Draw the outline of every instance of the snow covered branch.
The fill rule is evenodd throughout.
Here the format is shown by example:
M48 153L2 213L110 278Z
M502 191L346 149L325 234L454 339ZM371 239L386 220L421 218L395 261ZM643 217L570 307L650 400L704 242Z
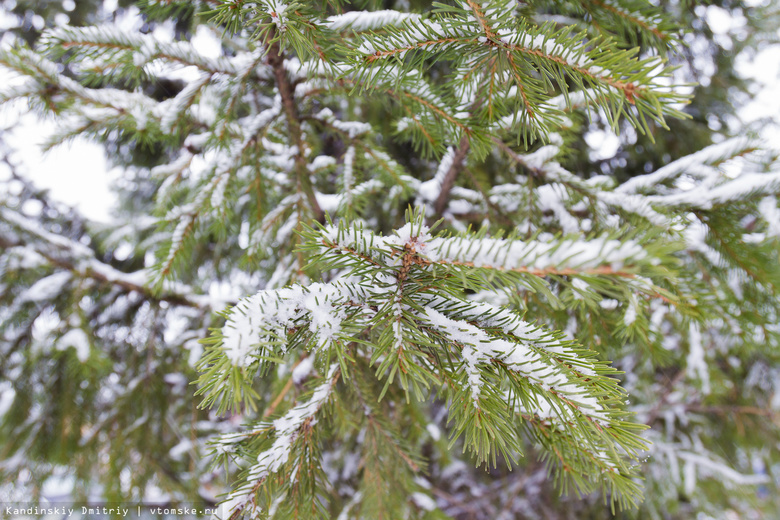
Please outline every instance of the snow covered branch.
M92 250L80 243L44 230L40 225L8 209L0 208L0 219L12 228L34 238L33 240L22 240L13 233L0 233L0 245L4 248L20 247L40 255L55 267L72 272L79 278L91 279L104 284L114 285L128 291L136 292L153 301L164 301L176 305L181 305L211 311L216 310L222 303L214 304L208 296L198 295L182 291L166 292L156 292L146 285L150 274L145 270L129 273L125 273L97 259Z

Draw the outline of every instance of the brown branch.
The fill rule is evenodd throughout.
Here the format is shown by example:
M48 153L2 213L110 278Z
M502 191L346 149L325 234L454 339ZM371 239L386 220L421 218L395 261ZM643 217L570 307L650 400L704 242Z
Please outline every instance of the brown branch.
M271 66L287 120L287 124L293 143L298 149L294 159L296 180L298 191L305 195L316 220L321 222L325 220L324 213L319 204L316 197L304 155L305 146L301 126L301 119L297 109L293 86L284 67L284 60L278 41L274 41L276 30L272 27L269 31L267 44L267 63Z
M124 273L107 264L100 262L94 257L84 266L76 259L63 255L59 255L40 247L36 244L10 240L6 237L0 236L0 249L9 249L15 247L28 247L47 260L52 266L72 272L82 278L88 278L103 284L117 286L129 292L136 292L148 300L153 301L163 301L175 305L207 310L211 310L210 306L204 302L192 298L192 296L176 293L157 293L145 285L140 284L126 278L131 273ZM115 277L107 274L115 271L119 276ZM102 266L99 270L94 269L93 265Z
M452 161L450 168L446 173L442 182L439 194L434 204L435 213L440 216L443 214L449 203L450 194L457 177L463 169L465 164L465 159L470 148L470 142L465 134L461 139Z
M481 5L477 1L473 0L467 0L467 3L474 13L487 38L492 39L496 37L496 34L490 26L484 13Z

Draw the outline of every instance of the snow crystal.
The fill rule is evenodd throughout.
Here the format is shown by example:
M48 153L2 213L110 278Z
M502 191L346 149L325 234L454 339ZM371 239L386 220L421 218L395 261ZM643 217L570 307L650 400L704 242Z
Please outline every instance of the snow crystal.
M65 350L71 346L75 349L77 357L82 363L88 361L90 350L90 344L89 339L85 332L81 329L70 329L66 334L64 334L56 343L57 350Z
M327 20L327 26L331 29L337 31L342 31L348 29L355 31L364 31L377 29L387 25L401 25L407 21L420 19L420 14L404 13L393 10L381 10L372 12L364 11L353 11L340 15L330 16Z
M762 217L767 224L767 235L775 237L780 237L780 209L778 209L778 202L777 198L773 196L763 198L758 205L758 209Z
M636 299L632 297L628 304L627 308L625 312L623 321L626 327L630 327L636 320L638 311Z
M702 342L702 338L698 324L692 322L689 327L689 352L686 361L688 375L697 377L700 381L702 386L702 392L706 395L710 393L710 383L709 372L705 357L705 353Z
M48 276L39 280L29 288L23 292L20 298L21 302L40 302L50 300L59 295L72 276L69 271L62 271Z
M436 504L434 500L430 497L420 492L415 492L411 494L412 501L421 509L428 511L432 511L436 509Z
M243 366L250 362L250 355L254 345L260 343L261 336L273 331L284 338L286 329L293 326L301 319L307 318L309 322L308 329L318 341L317 348L326 348L340 333L342 320L346 317L345 310L340 305L343 300L351 297L353 293L345 290L345 286L316 283L308 287L296 286L283 289L262 291L251 297L243 299L234 307L222 331L224 352L234 365Z
M301 360L301 362L292 370L292 378L293 382L297 385L301 384L311 373L313 370L313 356L309 356Z

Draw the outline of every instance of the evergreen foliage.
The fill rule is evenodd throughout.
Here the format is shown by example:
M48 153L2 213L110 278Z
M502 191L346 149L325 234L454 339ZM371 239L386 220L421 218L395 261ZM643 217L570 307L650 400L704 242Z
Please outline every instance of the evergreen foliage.
M99 484L107 500L129 501L163 489L173 502L220 501L222 518L507 518L522 514L601 517L610 512L680 518L732 509L740 513L780 511L776 493L763 494L776 481L780 286L780 160L756 135L726 137L639 174L582 166L581 141L589 120L651 143L690 115L670 63L680 51L679 12L632 0L559 2L499 0L417 3L210 0L199 2L139 2L149 30L129 33L113 23L50 27L34 44L0 50L0 65L18 78L0 91L0 103L24 102L59 123L50 147L82 136L105 142L125 169L125 205L112 224L88 223L34 188L7 158L8 189L0 200L1 474L10 482L26 470L36 482L65 473L79 482L73 495L86 495ZM197 29L222 40L220 55L207 55L188 37ZM160 96L159 85L178 85Z

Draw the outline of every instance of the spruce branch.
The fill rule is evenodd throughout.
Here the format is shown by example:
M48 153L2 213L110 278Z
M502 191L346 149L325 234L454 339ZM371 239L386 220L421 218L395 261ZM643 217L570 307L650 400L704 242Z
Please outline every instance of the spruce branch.
M278 91L281 97L287 120L288 128L293 142L297 149L295 157L295 173L298 190L304 194L315 219L319 221L324 221L324 213L320 207L315 194L304 156L306 147L303 137L300 118L298 114L293 88L284 65L284 61L278 40L275 39L275 33L272 27L268 32L266 43L267 53L267 62L272 69Z
M376 236L357 226L328 226L307 231L307 249L319 252L317 262L331 269L349 269L346 278L363 282L321 284L262 292L241 302L230 313L226 326L214 336L202 383L207 403L242 392L239 387L227 385L222 374L256 365L264 366L295 348L312 349L317 357L339 358L343 377L348 377L344 344L371 345L370 363L378 363L377 374L386 377L380 399L397 379L402 389L420 393L444 375L453 401L450 411L456 438L463 434L466 449L473 451L478 462L495 461L496 452L512 460L520 450L519 440L507 424L506 402L517 404L522 414L547 418L554 429L566 427L572 443L583 444L585 458L600 468L605 483L615 488L614 498L624 505L633 502L639 490L627 479L628 467L618 460L618 453L633 454L645 446L636 433L641 427L630 424L621 408L624 399L606 364L595 362L590 352L527 323L505 309L454 297L454 286L441 293L435 286L457 284L457 277L443 277L432 268L438 254L453 258L491 256L516 259L515 242L496 243L484 238L473 241L430 237L420 215L410 215L410 221L392 237ZM587 259L570 253L557 260L539 260L563 267L567 260L578 266L625 263L646 253L600 240L598 247L585 248ZM564 462L564 472L585 490L594 480L583 468ZM552 451L565 452L562 438L547 434L547 446ZM510 395L505 396L494 378L509 380ZM428 357L439 349L458 362L447 361L441 354ZM607 269L598 274L615 275ZM542 250L538 243L529 250ZM365 334L376 337L368 343ZM548 426L531 421L541 429ZM554 254L554 247L542 255Z
M126 291L135 292L152 301L164 301L174 305L179 305L207 311L214 310L208 297L181 292L154 291L146 284L149 274L146 270L133 273L124 273L98 260L93 251L82 244L62 236L45 231L37 224L6 208L0 208L0 219L12 227L43 241L24 242L10 235L0 235L0 248L27 247L39 254L54 266L71 272L83 279L91 279L103 284L113 285Z
M470 147L468 139L464 136L460 142L451 161L451 164L441 181L439 193L434 204L434 210L437 215L442 215L446 209L449 202L450 194L458 176L465 166L465 161Z

